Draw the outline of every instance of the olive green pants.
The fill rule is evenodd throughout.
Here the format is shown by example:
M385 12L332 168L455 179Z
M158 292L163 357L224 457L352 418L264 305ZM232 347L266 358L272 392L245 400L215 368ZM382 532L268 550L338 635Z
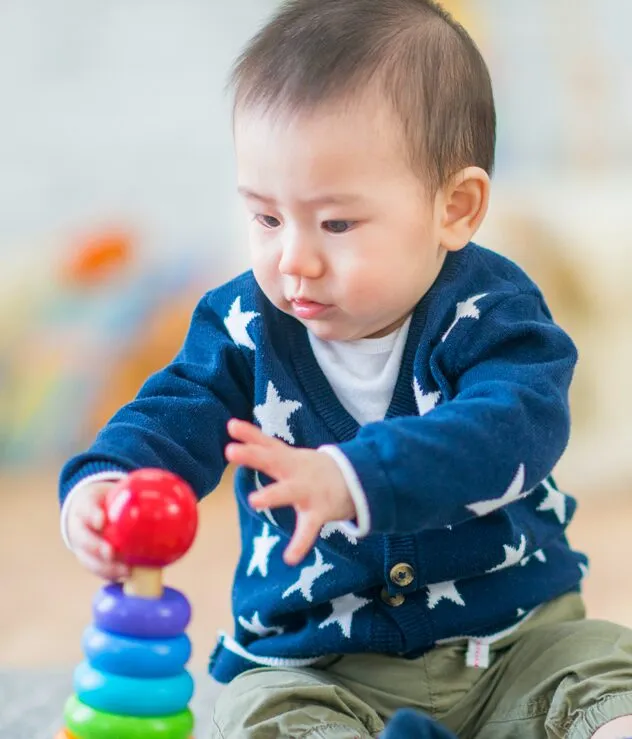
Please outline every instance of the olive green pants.
M378 737L389 717L399 708L408 707L427 713L463 739L587 739L603 724L621 715L632 714L632 631L608 622L586 619L581 596L571 593L544 606L514 632L491 645L488 668L466 667L466 640L443 645L414 660L371 654L332 657L315 668L303 669L260 668L241 674L223 690L215 707L211 736L223 739L275 739L280 736L295 739L366 739Z

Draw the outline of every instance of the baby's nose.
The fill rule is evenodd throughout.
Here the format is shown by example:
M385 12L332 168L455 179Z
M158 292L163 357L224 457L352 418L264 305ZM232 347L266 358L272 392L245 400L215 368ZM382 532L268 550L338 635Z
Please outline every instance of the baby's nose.
M320 277L324 271L324 261L323 256L318 246L309 242L306 238L297 237L288 240L284 243L281 258L279 262L279 270L282 274L303 277L313 279Z

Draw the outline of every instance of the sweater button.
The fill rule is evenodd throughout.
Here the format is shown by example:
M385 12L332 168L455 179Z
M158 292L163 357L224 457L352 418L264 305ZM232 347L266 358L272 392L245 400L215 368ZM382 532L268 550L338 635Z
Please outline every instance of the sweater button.
M390 571L390 580L396 585L403 587L409 586L415 580L415 572L413 567L407 563L397 563Z
M400 593L391 596L386 589L382 589L380 596L384 603L392 607L399 607L404 603L406 599L404 595Z

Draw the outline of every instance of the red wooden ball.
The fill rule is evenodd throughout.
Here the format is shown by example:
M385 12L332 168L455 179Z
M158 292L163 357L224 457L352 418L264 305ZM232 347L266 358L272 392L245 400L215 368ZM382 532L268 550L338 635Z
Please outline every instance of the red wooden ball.
M189 485L176 475L160 469L142 469L130 473L107 492L104 503L106 520L103 536L112 546L119 560L130 566L162 568L174 562L185 554L192 544L196 534L198 522L197 499Z

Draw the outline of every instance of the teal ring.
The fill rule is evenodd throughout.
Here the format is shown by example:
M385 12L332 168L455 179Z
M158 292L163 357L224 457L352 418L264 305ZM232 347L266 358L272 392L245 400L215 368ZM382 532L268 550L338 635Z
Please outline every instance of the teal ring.
M185 711L194 693L194 680L185 669L175 676L161 678L145 679L121 676L99 671L84 661L75 668L73 683L74 690L80 702L97 711L123 716L146 717L166 716Z

